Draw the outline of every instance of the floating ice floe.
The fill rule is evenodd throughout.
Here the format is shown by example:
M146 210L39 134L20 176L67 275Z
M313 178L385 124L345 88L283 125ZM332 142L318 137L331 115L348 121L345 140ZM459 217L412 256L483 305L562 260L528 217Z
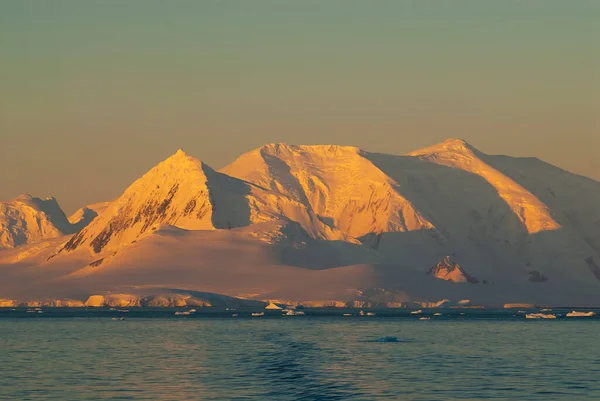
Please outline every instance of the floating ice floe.
M553 314L533 313L531 313L524 316L528 319L556 319L556 316Z
M283 316L298 316L305 315L305 313L301 311L297 311L290 309L284 309L283 312Z
M583 312L573 311L566 314L567 317L590 317L595 316L595 312L591 311L587 312Z

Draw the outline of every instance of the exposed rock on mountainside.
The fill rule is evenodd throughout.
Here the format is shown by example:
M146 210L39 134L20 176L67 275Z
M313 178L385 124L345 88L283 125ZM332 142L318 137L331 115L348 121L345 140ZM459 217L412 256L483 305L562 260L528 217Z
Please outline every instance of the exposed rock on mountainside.
M474 277L470 276L461 266L453 261L450 256L446 256L444 259L431 268L427 273L437 278L455 283L470 283L475 284L480 281Z

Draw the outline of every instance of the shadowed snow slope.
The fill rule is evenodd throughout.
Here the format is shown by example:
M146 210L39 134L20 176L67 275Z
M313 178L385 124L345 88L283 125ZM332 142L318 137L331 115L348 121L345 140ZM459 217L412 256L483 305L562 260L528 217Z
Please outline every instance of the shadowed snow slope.
M102 211L92 219L85 209L71 220L92 222L69 239L60 229L51 235L59 237L0 253L0 298L41 296L81 299L107 291L129 294L128 288L167 287L267 300L285 300L312 304L393 305L413 301L429 304L447 298L453 303L465 298L477 303L522 302L552 304L600 305L600 183L559 169L535 159L485 155L463 141L454 139L401 156L371 153L353 147L270 144L243 155L219 172L180 151L149 171Z

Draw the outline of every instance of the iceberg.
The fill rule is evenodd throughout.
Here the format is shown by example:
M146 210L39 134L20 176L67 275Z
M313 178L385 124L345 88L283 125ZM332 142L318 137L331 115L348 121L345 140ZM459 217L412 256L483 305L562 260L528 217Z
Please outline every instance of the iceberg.
M566 314L567 317L590 317L595 316L595 312L591 311L587 312L583 312L573 311Z
M526 319L556 319L556 316L552 314L536 313L529 313L531 314L526 314Z
M281 310L282 308L272 302L270 302L265 308L265 309L272 310Z

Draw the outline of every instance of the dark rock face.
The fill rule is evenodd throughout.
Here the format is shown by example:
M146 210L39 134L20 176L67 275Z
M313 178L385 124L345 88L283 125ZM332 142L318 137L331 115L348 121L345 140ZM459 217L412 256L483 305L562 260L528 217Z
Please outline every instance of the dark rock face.
M76 232L76 228L72 225L54 197L43 199L29 195L24 195L18 198L18 199L24 203L44 213L53 225L64 234L71 234Z
M474 277L469 275L461 266L453 261L450 256L446 256L437 264L432 267L427 273L428 274L440 279L457 283L463 282L467 282L473 284L479 283L478 279Z
M85 229L72 236L70 239L59 251L59 253L63 250L69 251L73 251L74 250L84 243L85 243Z
M98 213L97 212L86 207L87 208L83 208L83 213L81 219L75 223L71 224L75 233L81 230L91 223L98 215Z
M590 257L585 259L586 262L591 271L598 280L600 280L600 267L595 261L592 255Z
M102 259L99 259L90 263L89 266L91 267L95 267L99 266L104 262L104 258L100 258Z
M540 283L548 281L548 278L538 271L534 270L529 272L529 276L528 281L534 283Z

